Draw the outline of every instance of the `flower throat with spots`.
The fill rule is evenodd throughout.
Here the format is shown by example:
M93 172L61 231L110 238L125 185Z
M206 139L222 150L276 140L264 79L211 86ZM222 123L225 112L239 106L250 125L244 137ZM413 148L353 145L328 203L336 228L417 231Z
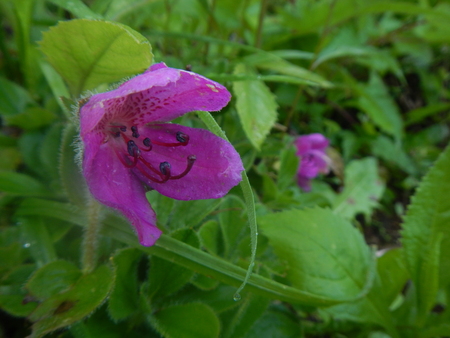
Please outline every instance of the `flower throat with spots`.
M131 126L131 137L137 140L131 139L127 133L128 128L125 126L111 126L111 135L117 139L121 137L126 145L126 152L120 153L119 150L115 149L116 154L123 165L128 168L137 168L140 173L150 180L156 183L164 183L170 180L179 179L187 175L192 168L196 160L196 155L189 155L187 158L187 165L185 170L181 173L177 175L173 175L171 171L171 166L169 162L161 162L159 166L159 170L157 169L141 155L142 151L147 152L151 151L154 145L169 147L173 147L186 146L189 142L189 136L179 131L176 133L175 138L177 142L167 143L156 141L146 137L142 139L138 131L137 126Z

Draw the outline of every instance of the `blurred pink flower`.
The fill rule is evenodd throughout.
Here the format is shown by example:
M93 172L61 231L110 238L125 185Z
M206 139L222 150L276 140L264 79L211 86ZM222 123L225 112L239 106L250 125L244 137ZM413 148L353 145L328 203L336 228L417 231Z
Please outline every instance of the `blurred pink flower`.
M112 91L93 95L80 111L81 125L81 138L84 144L83 165L83 172L92 195L100 202L119 211L127 217L136 230L141 244L145 246L152 246L162 233L156 226L156 216L145 196L146 188L154 189L164 195L175 199L184 200L219 198L240 182L243 166L239 155L230 143L206 130L187 127L167 122L194 110L217 111L227 105L231 96L224 86L194 73L167 67L163 62L154 65L144 73L133 78Z
M311 189L310 181L321 173L326 175L329 171L330 159L326 153L326 149L329 145L328 139L320 133L315 133L298 137L294 142L297 148L296 155L300 157L299 168L297 172L297 180L298 184L304 191L309 192Z

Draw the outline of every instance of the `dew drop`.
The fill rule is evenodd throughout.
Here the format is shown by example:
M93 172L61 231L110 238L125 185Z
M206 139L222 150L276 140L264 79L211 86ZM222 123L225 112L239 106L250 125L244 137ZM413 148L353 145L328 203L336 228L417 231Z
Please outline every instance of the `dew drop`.
M26 243L23 245L24 248L28 248L32 245L30 243Z
M240 301L241 299L241 295L239 293L235 293L233 297L233 300L236 301Z

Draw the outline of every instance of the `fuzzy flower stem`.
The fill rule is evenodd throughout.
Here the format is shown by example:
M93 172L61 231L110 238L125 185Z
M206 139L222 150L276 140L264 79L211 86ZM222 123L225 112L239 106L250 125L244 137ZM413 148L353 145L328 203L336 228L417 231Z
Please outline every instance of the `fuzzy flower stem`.
M82 263L83 271L86 275L91 272L95 269L97 261L97 256L98 236L100 228L100 205L94 198L90 197L87 203L87 225L84 232L84 236L82 248Z

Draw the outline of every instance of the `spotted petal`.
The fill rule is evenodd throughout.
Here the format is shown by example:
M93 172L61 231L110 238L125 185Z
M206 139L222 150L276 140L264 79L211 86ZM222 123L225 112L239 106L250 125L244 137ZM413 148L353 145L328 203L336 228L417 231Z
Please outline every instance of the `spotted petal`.
M141 134L160 142L173 143L176 138L176 133L181 132L189 136L189 143L185 146L169 147L154 145L152 151L141 154L158 169L160 162L170 162L172 175L177 175L183 172L187 166L187 157L195 154L196 160L192 168L187 175L179 179L170 180L164 183L154 183L141 175L140 178L148 185L162 194L175 199L185 200L219 198L224 196L231 188L240 182L243 166L239 155L230 143L206 130L187 127L175 124L159 124L148 126L140 129Z
M83 135L95 129L100 129L112 121L127 122L133 125L140 125L153 122L165 122L170 121L188 112L196 110L207 111L217 111L221 109L229 102L231 95L224 86L197 74L167 67L163 62L152 66L147 72L133 78L114 90L92 96L86 104L81 108L81 134Z
M104 136L99 133L90 133L83 138L84 142L90 146L85 149L83 165L83 172L92 195L100 202L108 206L118 210L129 220L136 230L141 244L145 246L152 246L162 233L156 226L156 216L146 198L144 188L138 178L127 168L119 161L114 149L107 143L103 143Z

